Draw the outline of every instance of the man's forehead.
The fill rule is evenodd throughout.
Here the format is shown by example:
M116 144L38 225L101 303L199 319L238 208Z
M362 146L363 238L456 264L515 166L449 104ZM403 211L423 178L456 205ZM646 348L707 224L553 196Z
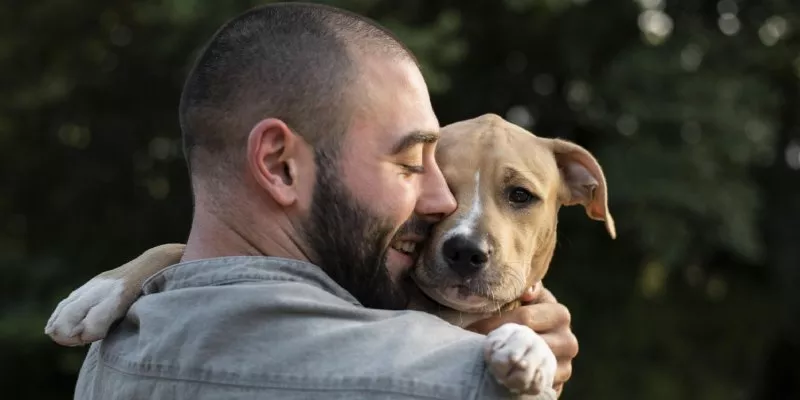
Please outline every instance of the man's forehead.
M360 116L373 122L378 122L391 135L406 135L415 131L431 133L438 133L440 127L431 103L426 83L418 67L413 63L407 60L395 61L379 58L374 58L373 63L385 63L370 73L361 77L361 90L365 95L360 100L364 102Z

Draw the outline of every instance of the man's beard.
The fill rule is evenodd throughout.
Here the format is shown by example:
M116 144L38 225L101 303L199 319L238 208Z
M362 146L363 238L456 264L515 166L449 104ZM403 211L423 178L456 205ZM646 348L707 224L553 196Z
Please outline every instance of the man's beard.
M387 254L392 234L395 228L389 219L377 216L357 201L342 183L335 160L323 150L315 151L317 168L316 179L309 218L305 221L304 230L307 242L314 253L316 263L336 282L351 294L365 307L381 309L405 309L409 302L409 276L407 272L398 278L397 282L393 281L387 269ZM420 223L408 224L418 228Z

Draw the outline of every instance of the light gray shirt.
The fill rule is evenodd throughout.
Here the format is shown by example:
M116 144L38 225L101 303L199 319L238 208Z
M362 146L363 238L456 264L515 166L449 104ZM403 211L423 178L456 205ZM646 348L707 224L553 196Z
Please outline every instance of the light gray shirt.
M491 376L483 360L482 350L483 336L452 325L432 315L416 311L392 311L367 309L314 265L294 260L264 257L228 257L182 263L166 269L145 282L143 290L146 295L137 300L120 323L113 327L105 339L92 344L81 369L74 398L84 400L139 399L433 399L504 399L514 397Z

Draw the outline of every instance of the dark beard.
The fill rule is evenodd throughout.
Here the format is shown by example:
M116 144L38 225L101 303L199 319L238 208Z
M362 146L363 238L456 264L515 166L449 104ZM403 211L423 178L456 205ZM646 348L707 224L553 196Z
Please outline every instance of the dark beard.
M319 266L337 283L350 293L365 307L381 309L405 309L410 299L406 286L409 280L407 276L402 277L399 282L394 282L389 274L386 263L390 237L395 228L388 219L376 216L354 198L341 181L334 157L321 150L316 150L315 157L317 166L316 181L313 193L310 214L304 225L304 231L307 242L314 253L314 262Z

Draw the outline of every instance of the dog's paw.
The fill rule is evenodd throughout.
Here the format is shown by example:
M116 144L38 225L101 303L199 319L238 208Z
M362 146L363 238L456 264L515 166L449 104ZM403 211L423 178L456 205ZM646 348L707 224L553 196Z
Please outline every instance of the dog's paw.
M123 316L126 311L135 300L134 296L125 291L125 282L120 278L95 277L74 291L65 299L59 303L49 319L45 328L45 333L57 343L66 346L81 346L104 338L114 321Z
M541 337L531 329L522 325L511 323L507 323L492 331L487 335L485 343L485 359L491 372L498 381L515 393L534 394L555 394L552 388L557 366L556 358L547 344Z

